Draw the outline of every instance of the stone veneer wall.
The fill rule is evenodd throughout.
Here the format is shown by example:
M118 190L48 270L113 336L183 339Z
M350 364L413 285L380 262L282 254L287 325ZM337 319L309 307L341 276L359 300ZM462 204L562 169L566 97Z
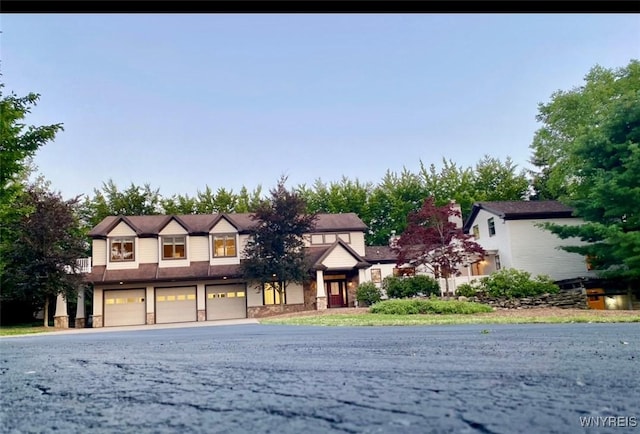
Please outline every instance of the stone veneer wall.
M202 321L206 321L206 311L204 310L198 310L197 313L197 321L200 322Z
M258 318L276 315L284 313L300 312L302 311L309 310L305 304L293 304L289 305L284 305L284 311L280 305L276 305L256 306L247 308L247 318Z
M103 327L103 319L101 315L94 315L92 319L92 328L99 328Z
M69 328L69 317L67 316L57 316L59 317L54 317L54 327L57 328Z
M155 313L147 313L146 316L146 324L149 325L155 324Z
M458 297L459 300L466 300L490 305L496 308L523 309L532 308L546 308L551 307L581 309L588 309L587 296L581 291L563 291L556 294L544 294L539 296L518 298L490 297L484 296L468 297Z

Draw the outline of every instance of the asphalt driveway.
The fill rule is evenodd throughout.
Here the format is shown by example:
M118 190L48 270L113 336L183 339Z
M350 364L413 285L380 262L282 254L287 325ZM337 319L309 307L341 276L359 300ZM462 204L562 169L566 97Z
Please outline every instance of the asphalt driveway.
M310 327L246 324L221 326L153 329L17 337L0 339L0 417L2 432L23 433L344 433L640 433L640 324L601 324L387 327Z

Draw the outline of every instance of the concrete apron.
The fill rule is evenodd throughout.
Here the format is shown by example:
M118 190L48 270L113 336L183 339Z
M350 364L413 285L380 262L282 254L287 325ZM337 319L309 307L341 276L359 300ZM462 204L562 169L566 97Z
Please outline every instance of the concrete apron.
M161 324L126 326L120 326L93 328L88 328L76 329L72 328L60 329L53 329L54 331L39 333L33 333L20 335L0 336L0 338L22 337L33 336L66 335L77 334L98 333L148 330L182 328L219 326L232 325L259 324L257 319L249 318L245 319L221 320L214 321L188 322Z

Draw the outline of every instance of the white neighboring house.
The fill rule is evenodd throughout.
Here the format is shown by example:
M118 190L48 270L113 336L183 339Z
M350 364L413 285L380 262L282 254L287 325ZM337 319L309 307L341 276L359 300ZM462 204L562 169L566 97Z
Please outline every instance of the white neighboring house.
M487 275L502 268L513 268L527 271L533 276L541 274L548 275L555 281L584 277L595 277L594 271L588 269L588 265L585 257L562 250L560 246L585 244L577 238L562 239L551 232L537 226L542 223L555 223L565 225L577 225L585 222L580 218L573 216L573 210L557 201L496 201L474 203L471 213L464 225L465 233L474 235L475 241L488 252L484 260L472 265L472 275Z

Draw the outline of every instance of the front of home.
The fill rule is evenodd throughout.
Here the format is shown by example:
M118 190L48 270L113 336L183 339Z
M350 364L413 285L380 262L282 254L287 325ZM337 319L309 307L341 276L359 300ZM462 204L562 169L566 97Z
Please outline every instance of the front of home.
M474 235L474 240L484 248L487 254L483 260L472 265L473 275L486 275L503 268L514 268L526 271L534 275L547 275L556 281L568 279L596 276L589 268L585 257L562 250L559 246L580 245L585 244L577 238L562 239L539 225L546 223L552 223L564 225L577 225L583 223L582 219L574 216L572 209L556 201L498 201L494 202L478 202L473 205L471 213L464 226L465 233Z
M92 239L92 268L85 281L93 285L93 327L153 324L258 317L281 311L279 294L272 285L256 286L243 280L240 265L250 230L256 223L248 213L199 215L109 216L89 232ZM284 310L288 312L354 306L356 288L360 282L371 280L371 264L367 261L364 237L366 226L354 213L318 215L314 231L305 236L305 247L310 261L309 282L302 284L290 283L283 295Z

